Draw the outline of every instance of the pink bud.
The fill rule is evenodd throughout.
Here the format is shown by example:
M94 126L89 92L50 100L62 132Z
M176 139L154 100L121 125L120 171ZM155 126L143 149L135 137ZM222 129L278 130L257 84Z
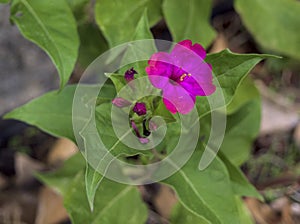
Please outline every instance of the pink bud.
M125 99L120 97L116 97L116 98L112 100L112 103L116 106L120 108L130 106L131 104L131 102Z

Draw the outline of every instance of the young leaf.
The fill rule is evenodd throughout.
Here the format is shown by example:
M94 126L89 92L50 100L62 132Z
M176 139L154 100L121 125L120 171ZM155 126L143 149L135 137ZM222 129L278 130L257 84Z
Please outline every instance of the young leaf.
M149 21L151 27L160 20L161 16L161 0L127 0L119 1L114 4L109 0L96 0L95 13L96 21L103 33L108 42L110 47L112 47L125 42L131 41L133 37L138 23L146 7L148 9Z
M126 85L126 81L124 77L124 74L105 74L113 83L117 93L120 92L121 89Z
M100 184L104 177L99 173L93 169L90 165L91 164L86 163L85 180L86 192L87 198L91 212L92 211L93 213L94 209L94 201L96 193L97 190L100 185Z
M136 224L145 223L147 216L147 210L141 199L138 191L136 187L117 183L104 178L96 193L94 206L94 211L91 213L85 191L84 170L85 161L81 155L77 154L67 161L61 169L50 174L39 174L38 177L49 186L54 187L59 187L59 191L62 195L64 199L64 204L69 214L73 224L92 223L131 223Z
M229 175L225 166L219 158L215 158L207 168L201 171L198 168L199 161L201 157L201 153L200 148L197 148L188 162L176 173L165 180L163 182L173 187L177 194L181 202L188 210L212 223L224 223L239 224L238 217L237 219L238 214L234 199L234 195L231 187Z
M68 4L64 1L58 1L50 0L46 1L34 0L13 0L11 7L11 20L16 23L24 37L35 43L47 53L55 65L60 76L60 87L63 88L68 81L76 61L79 44L79 40L74 17Z
M300 33L298 32L300 29L300 5L298 1L290 0L263 0L265 1L257 0L250 1L244 0L235 0L235 7L240 15L245 25L253 35L256 40L265 48L282 53L300 60Z
M209 23L210 16L212 7L212 0L191 0L183 1L165 0L163 4L163 13L165 17L168 26L171 32L173 39L173 41L178 42L185 39L190 39L196 42L201 43L204 47L208 47L216 36L216 33Z

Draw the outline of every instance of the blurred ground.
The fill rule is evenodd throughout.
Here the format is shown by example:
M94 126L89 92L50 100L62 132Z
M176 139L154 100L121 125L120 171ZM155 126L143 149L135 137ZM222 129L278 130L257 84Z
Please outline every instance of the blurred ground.
M283 60L279 63L273 64L269 60L258 65L251 75L255 80L262 96L263 114L261 133L253 145L252 154L248 162L243 165L242 169L251 182L260 190L266 201L263 203L251 198L245 198L244 201L258 224L287 224L300 223L300 127L299 122L300 100L300 68L299 63L292 60ZM26 224L69 223L68 218L62 204L62 198L52 190L44 186L33 177L34 171L45 171L55 168L75 151L74 145L65 140L58 140L19 122L0 120L0 224ZM8 22L9 10L8 6L0 6L0 70L2 79L0 83L0 115L51 89L58 87L58 80L55 69L48 57L37 47L23 38L15 27ZM261 53L261 49L242 25L238 15L233 11L229 1L215 1L224 3L215 7L212 19L212 23L219 35L209 52L217 52L228 47L234 52L245 53ZM149 206L149 224L160 223L168 223L171 207L177 202L174 194L170 189L156 184L140 188L141 194ZM166 38L170 37L163 22L153 29L156 36Z

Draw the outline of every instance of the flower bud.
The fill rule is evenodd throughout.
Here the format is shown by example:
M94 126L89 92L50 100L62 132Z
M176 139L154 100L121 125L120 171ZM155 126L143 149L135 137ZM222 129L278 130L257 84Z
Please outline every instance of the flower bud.
M134 131L140 142L140 143L145 144L146 144L150 141L149 140L148 138L144 138L141 136L139 131L134 121L131 121L131 125Z
M132 68L128 69L125 73L124 77L127 83L128 83L134 79L134 75L138 73L134 70L133 66Z
M140 116L144 115L148 112L147 111L145 103L141 103L137 102L134 107L133 110L134 112Z
M112 102L114 105L120 108L126 107L131 105L131 102L125 99L120 97L117 97L113 99Z

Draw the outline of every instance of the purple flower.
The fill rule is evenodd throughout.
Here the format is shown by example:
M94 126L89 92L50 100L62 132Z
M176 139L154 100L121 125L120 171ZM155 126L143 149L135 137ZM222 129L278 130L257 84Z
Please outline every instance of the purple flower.
M137 102L134 107L133 110L134 112L140 116L144 115L148 112L147 111L145 103L142 102L142 103Z
M176 44L170 53L162 52L158 52L152 55L146 68L146 72L153 86L162 90L163 101L167 109L172 113L178 112L184 114L189 113L194 107L196 96L208 96L215 92L216 87L212 83L213 76L212 75L212 69L210 65L204 62L206 55L205 49L199 44L192 45L191 40L185 40Z
M130 106L131 104L131 102L121 97L117 97L113 99L112 102L114 105L120 108Z
M133 80L134 80L134 75L138 73L134 70L133 66L132 68L131 68L126 71L124 76L127 83L128 83Z

